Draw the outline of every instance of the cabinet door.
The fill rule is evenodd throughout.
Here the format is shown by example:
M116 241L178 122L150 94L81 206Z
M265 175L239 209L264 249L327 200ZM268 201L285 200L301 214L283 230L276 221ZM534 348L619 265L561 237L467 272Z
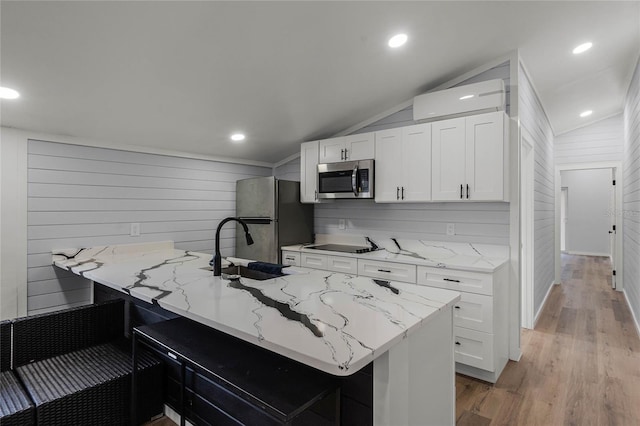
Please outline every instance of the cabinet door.
M319 143L317 141L302 143L301 146L301 164L300 201L303 203L313 203L317 202L317 175L318 155Z
M504 168L504 115L502 111L466 117L466 146L467 182L469 186L469 200L504 200L504 178L503 174Z
M339 162L344 160L344 150L345 148L344 137L338 137L319 141L319 163L324 163Z
M376 132L375 137L375 150L376 154L375 159L375 202L395 202L399 200L400 187L402 186L402 129L399 128Z
M362 134L352 135L344 137L344 147L346 150L346 160L351 161L369 159L375 158L375 148L374 133L364 133Z
M466 185L465 166L466 157L465 152L465 118L457 118L432 123L432 201L461 200L461 186Z
M403 178L401 197L406 202L422 202L431 200L431 124L427 123L402 128L403 154L402 168Z

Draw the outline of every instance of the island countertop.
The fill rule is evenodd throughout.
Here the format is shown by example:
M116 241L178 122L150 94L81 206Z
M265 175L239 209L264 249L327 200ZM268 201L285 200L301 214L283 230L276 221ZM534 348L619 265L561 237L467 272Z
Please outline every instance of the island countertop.
M376 281L370 278L302 268L292 268L292 274L264 281L241 278L238 282L215 277L207 267L212 255L174 249L172 242L153 243L60 250L53 251L53 263L59 267L168 310L328 373L341 376L353 374L426 323L441 310L449 309L461 298L458 292L404 283Z

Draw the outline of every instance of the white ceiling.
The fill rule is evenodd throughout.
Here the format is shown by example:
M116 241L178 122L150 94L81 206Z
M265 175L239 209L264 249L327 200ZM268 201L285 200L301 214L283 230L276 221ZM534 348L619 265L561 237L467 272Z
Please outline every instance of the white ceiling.
M519 49L556 133L561 133L622 111L623 98L640 51L640 1L612 2L272 2L1 2L0 85L15 88L23 94L19 100L1 102L1 125L118 144L128 144L201 154L276 162L297 151L302 141L331 136L463 73ZM394 51L385 46L388 38L399 31L408 33L409 43ZM595 46L582 56L571 55L572 48L589 39ZM229 142L229 135L238 129L247 133L247 140L239 145ZM578 114L588 108L595 112L587 119L579 119Z

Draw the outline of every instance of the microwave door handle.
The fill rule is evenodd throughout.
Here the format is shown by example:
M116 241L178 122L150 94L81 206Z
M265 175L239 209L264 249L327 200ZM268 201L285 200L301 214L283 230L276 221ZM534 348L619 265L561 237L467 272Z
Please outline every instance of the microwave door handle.
M358 196L357 179L358 165L356 164L352 172L352 188L353 192L356 197Z

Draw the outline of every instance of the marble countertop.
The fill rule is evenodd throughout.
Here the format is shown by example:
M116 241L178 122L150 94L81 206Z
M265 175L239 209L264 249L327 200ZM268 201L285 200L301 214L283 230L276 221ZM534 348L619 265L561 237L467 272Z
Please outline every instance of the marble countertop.
M509 261L509 246L465 243L397 239L400 250L391 239L374 240L381 249L376 251L356 254L312 249L310 245L294 245L281 247L282 250L334 255L418 265L425 266L491 273ZM360 245L368 247L369 245L363 239Z
M297 273L265 281L256 281L243 278L238 281L227 281L205 269L212 255L174 249L172 242L129 245L96 247L83 249L57 250L53 252L53 262L56 266L164 308L295 360L332 374L342 376L352 374L395 345L443 309L451 309L461 296L457 292L397 282L378 282L369 278L295 267Z

